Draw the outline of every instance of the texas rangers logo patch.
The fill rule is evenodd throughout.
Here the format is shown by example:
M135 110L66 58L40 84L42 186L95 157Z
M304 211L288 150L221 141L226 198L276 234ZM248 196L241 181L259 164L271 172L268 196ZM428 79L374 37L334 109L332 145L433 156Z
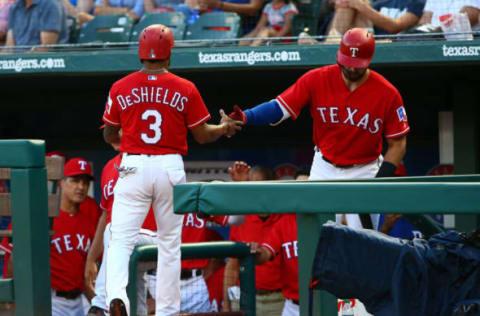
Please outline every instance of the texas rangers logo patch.
M403 106L402 106L397 109L397 115L399 119L399 123L400 122L404 121L407 122L407 117L405 109Z

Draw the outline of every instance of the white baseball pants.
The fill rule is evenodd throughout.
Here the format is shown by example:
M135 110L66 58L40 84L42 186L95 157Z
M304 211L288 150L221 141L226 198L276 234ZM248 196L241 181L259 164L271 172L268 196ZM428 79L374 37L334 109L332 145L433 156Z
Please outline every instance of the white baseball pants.
M355 179L374 178L378 171L383 160L383 156L380 156L375 160L369 163L354 166L350 168L338 168L327 162L322 158L322 154L319 149L316 149L310 172L309 180L322 180L345 179ZM345 214L348 226L356 229L363 228L358 214ZM371 214L372 221L374 229L378 229L379 214ZM336 219L337 223L341 223L341 214L337 214Z
M108 311L108 307L106 299L105 283L106 273L105 275L107 251L103 251L102 263L98 272L97 278L95 282L95 296L92 300L91 305L101 308ZM140 264L139 267L137 277L137 315L147 315L146 294L146 284L145 275L147 270L155 268L156 263L149 265ZM144 229L141 229L138 241L136 245L156 244L157 240L156 232ZM108 249L110 238L111 237L110 228L111 224L109 223L105 228L103 241L105 250Z
M55 291L51 289L52 305L52 316L85 316L84 308L83 306L82 295L81 295L74 299L65 299L67 298L57 296Z
M128 280L128 272L129 258L138 239L140 228L151 205L154 210L158 232L157 244L158 248L156 297L156 316L163 316L178 315L180 310L180 250L183 216L173 214L173 185L185 183L185 174L182 157L178 154L168 155L134 155L124 154L120 169L118 181L114 189L114 199L111 228L111 238L107 254L106 286L107 302L110 303L112 299L119 298L124 302L129 312L129 303L126 291Z
M292 300L286 298L285 303L281 316L299 316L300 314L299 309L299 305L295 304Z

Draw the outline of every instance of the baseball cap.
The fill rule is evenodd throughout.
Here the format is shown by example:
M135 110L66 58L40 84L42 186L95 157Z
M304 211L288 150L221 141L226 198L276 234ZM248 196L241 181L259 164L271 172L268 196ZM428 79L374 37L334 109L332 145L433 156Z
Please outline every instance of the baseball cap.
M93 173L91 164L86 160L82 158L72 158L65 164L64 169L64 176L66 177L70 177L80 175L86 175L90 178L93 179Z
M397 168L394 174L394 176L402 177L407 176L406 168L404 164L402 162Z
M46 152L46 157L61 157L65 159L66 159L66 154L64 152L58 151L52 151L47 153Z

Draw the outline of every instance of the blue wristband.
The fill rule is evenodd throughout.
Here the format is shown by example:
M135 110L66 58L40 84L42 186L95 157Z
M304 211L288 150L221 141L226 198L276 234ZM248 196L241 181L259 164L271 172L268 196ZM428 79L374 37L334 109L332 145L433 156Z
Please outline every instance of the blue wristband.
M270 101L266 102L244 111L247 118L247 125L268 125L277 122L283 118L283 113L277 101L275 99Z

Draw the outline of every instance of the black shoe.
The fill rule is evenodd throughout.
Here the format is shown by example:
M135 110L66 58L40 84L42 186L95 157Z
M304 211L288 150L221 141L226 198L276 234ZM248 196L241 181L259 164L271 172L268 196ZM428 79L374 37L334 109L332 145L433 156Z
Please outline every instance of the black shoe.
M110 316L128 316L127 314L126 307L124 303L121 299L113 299L110 304L109 313L110 311Z
M105 312L107 312L101 308L100 308L96 306L92 306L89 310L86 316L105 316Z

